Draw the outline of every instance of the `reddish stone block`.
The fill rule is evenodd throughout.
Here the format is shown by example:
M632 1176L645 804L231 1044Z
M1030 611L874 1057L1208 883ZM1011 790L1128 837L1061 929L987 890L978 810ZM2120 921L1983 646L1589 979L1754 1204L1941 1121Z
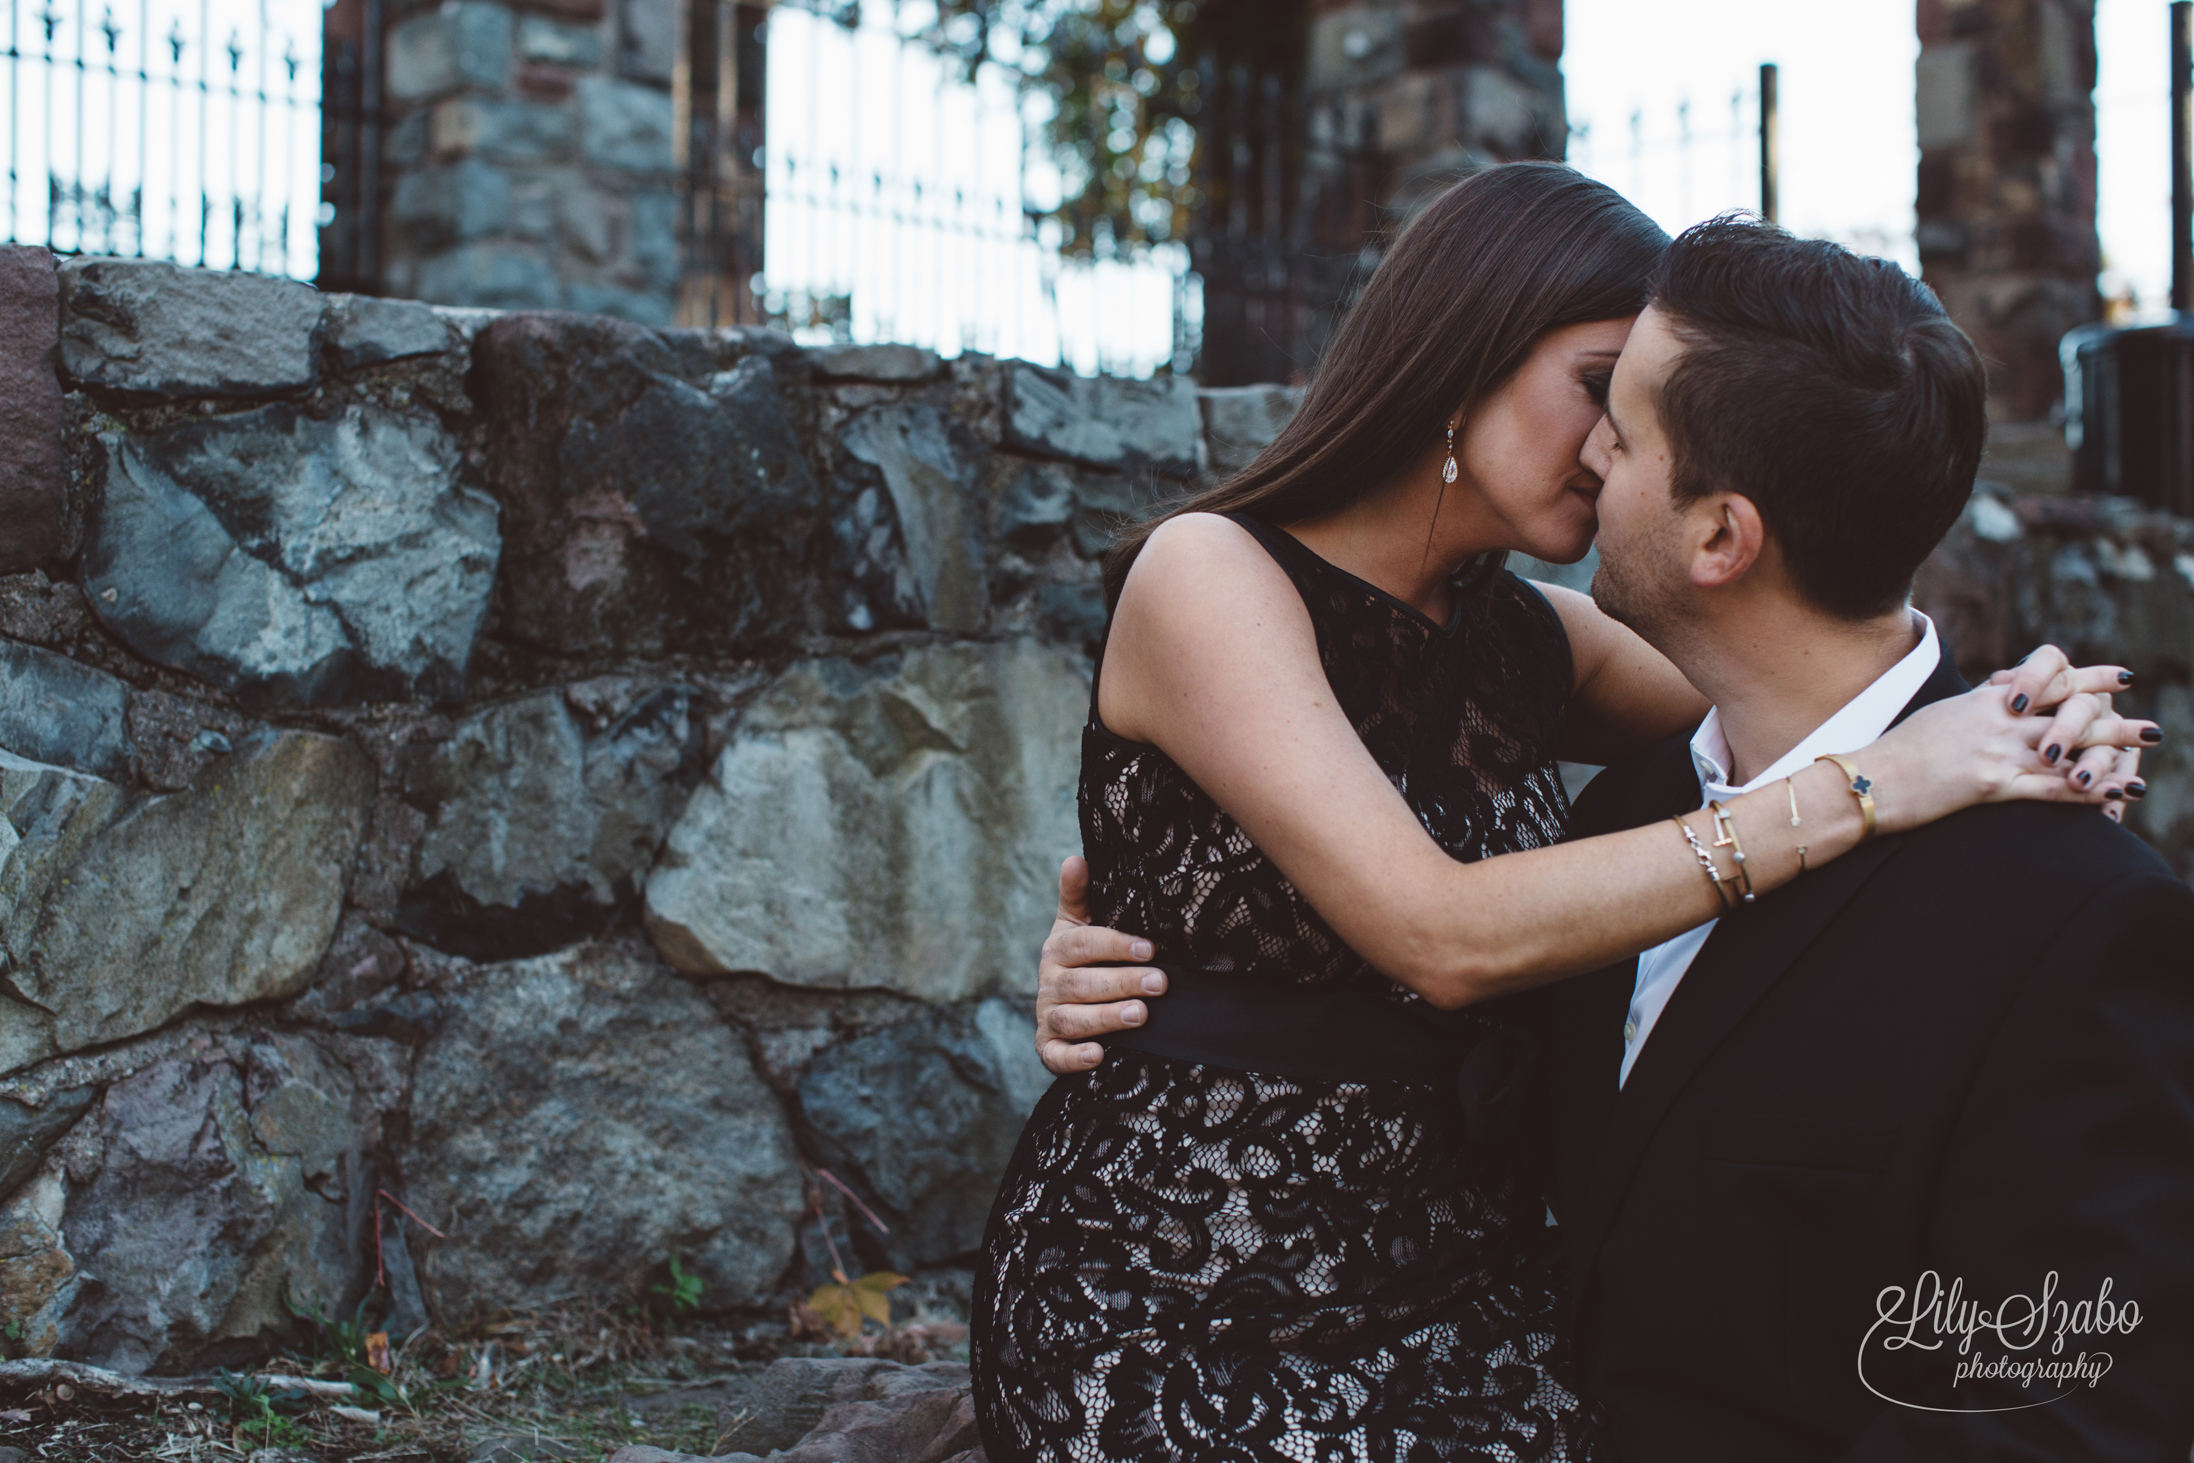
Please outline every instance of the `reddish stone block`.
M516 83L520 94L535 101L560 102L567 100L574 93L575 73L569 68L547 64L529 63L518 66L515 75Z
M44 248L29 246L0 246L0 574L24 572L57 557L63 546L67 499L62 434L62 395L57 376L59 315L57 275L52 257Z

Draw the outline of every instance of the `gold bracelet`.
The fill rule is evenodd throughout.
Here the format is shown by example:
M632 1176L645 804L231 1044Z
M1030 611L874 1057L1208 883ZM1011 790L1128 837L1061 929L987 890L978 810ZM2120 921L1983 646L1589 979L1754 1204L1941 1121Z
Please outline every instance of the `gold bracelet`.
M1735 830L1733 819L1727 809L1717 801L1711 801L1707 804L1717 832L1713 847L1730 847L1737 870L1734 880L1740 884L1739 894L1743 903L1748 905L1754 902L1755 894L1745 855Z
M1791 810L1790 825L1793 829L1802 828L1802 822L1795 796L1794 780L1786 776L1785 782ZM1801 842L1796 846L1800 875L1806 872L1807 844Z
M1822 754L1814 760L1833 763L1849 780L1849 788L1858 800L1863 820L1861 843L1875 835L1877 828L1877 817L1875 805L1871 795L1872 782L1860 772L1847 756L1839 754Z
M1725 909L1734 907L1734 902L1711 855L1681 816L1672 816L1672 820L1678 827L1721 898Z

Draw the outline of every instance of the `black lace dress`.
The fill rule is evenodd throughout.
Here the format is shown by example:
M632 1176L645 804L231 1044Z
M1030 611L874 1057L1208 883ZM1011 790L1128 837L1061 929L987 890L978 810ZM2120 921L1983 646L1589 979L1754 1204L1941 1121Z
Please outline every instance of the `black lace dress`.
M1101 1460L1358 1461L1587 1458L1590 1421L1557 1375L1556 1256L1539 1195L1479 1133L1458 1069L1507 1038L1499 1012L1440 1013L1354 955L1225 813L1156 748L1115 738L1098 721L1093 693L1079 793L1095 920L1152 938L1172 985L1145 1027L1115 1037L1097 1070L1056 1081L1026 1127L992 1214L976 1286L973 1349L977 1410L991 1463L1097 1463ZM1551 844L1562 835L1568 806L1551 753L1572 676L1565 632L1544 597L1505 571L1480 572L1444 628L1276 530L1241 517L1303 592L1332 689L1361 738L1440 846L1462 861Z

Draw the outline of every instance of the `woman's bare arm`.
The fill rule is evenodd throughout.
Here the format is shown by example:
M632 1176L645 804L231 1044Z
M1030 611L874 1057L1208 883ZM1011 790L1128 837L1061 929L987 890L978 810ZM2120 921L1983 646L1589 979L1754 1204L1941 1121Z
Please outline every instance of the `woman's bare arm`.
M1664 824L1466 864L1453 860L1434 843L1358 738L1326 683L1308 614L1290 580L1242 528L1214 515L1182 515L1155 533L1132 571L1115 616L1101 682L1099 713L1113 733L1157 746L1224 808L1350 946L1383 972L1444 1008L1462 1005L1600 966L1668 939L1721 913L1724 905L1677 829ZM2000 688L1935 719L1990 751L1972 773L1990 785L1945 787L1883 748L1873 753L1882 825L1894 831L1987 796L2020 795L2087 801L2033 754L2043 719L2011 716ZM1800 835L1814 866L1855 846L1863 830L1858 805L1834 767L1818 763L1793 779L1806 816L1802 832L1789 829L1781 785L1725 803L1737 819L1754 885L1763 893L1795 878ZM1707 814L1687 820L1703 844L1715 837ZM2133 740L2122 724L2097 729Z
M1554 585L1531 581L1556 610L1567 634L1574 668L1574 686L1557 755L1564 760L1598 764L1612 763L1698 723L1710 704L1670 661L1633 631L1604 614L1589 595Z

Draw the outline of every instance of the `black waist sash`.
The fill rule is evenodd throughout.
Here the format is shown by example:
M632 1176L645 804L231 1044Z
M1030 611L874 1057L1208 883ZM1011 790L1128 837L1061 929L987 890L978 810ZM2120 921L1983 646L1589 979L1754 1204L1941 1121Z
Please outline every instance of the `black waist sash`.
M1107 1045L1125 1047L1170 1059L1313 1081L1340 1082L1429 1082L1448 1087L1485 1025L1480 1021L1422 1006L1406 1006L1339 981L1300 985L1266 976L1251 978L1166 966L1169 993L1145 1002L1151 1013L1146 1024L1103 1037Z
M1145 1001L1151 1013L1145 1025L1105 1036L1104 1044L1174 1060L1315 1082L1431 1084L1441 1095L1452 1093L1461 1106L1465 1149L1487 1160L1510 1160L1517 1154L1531 1106L1544 1101L1540 1083L1539 1041L1530 1027L1468 1011L1444 1012L1427 1006L1399 1004L1377 993L1337 982L1303 985L1160 966L1169 977L1168 994Z

